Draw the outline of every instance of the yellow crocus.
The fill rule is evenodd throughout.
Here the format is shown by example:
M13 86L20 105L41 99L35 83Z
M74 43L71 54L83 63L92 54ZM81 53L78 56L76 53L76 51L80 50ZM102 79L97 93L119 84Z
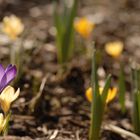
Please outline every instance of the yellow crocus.
M107 98L106 100L106 103L108 103L114 99L117 93L117 88L114 87L114 88L111 89L111 87L108 91ZM86 97L88 101L92 102L92 88L91 87L87 89L86 92ZM99 93L102 94L103 90L103 89L101 86L99 89Z
M123 50L123 46L124 47L122 42L120 41L113 41L115 42L110 42L105 45L105 49L106 53L110 55L115 58L119 57L121 54Z
M1 132L5 126L6 124L6 120L3 115L4 114L0 113L0 134Z
M7 86L2 92L0 95L0 101L1 107L5 114L9 111L11 103L15 100L16 100L19 95L20 91L19 87L15 93L15 89L13 87L9 86Z
M75 30L84 38L88 38L91 34L93 30L95 25L89 20L85 17L81 18L79 20L75 21L74 26Z
M3 32L9 36L12 40L15 40L18 36L19 35L23 32L24 28L24 26L20 19L14 15L12 15L8 17L7 16L3 18L3 22L2 27Z

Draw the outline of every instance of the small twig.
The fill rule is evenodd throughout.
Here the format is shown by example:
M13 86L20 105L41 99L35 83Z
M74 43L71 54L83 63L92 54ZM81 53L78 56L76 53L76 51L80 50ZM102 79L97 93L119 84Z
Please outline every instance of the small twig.
M62 134L67 135L72 135L72 132L70 131L62 130L58 131Z
M49 139L52 140L56 138L58 134L58 130L55 130L52 135L51 135Z
M35 107L40 99L41 99L44 87L49 76L48 74L47 76L43 78L41 83L39 91L36 96L32 98L32 99L29 103L29 107L33 113L35 108Z
M76 140L80 140L79 135L79 131L76 131Z
M75 120L67 120L74 125L75 125L82 128L86 128L88 126L84 123L79 123L79 121Z
M17 115L15 114L14 116L14 114L10 117L13 119L28 120L34 120L35 118L35 117L28 115Z
M40 86L39 93L42 94L44 87L48 77L48 74L45 78L44 77Z
M105 124L104 129L109 130L113 132L117 133L121 135L125 135L125 136L133 138L133 140L140 140L140 137L133 133L129 131L123 129L117 126L112 125L110 124L111 125L106 125Z

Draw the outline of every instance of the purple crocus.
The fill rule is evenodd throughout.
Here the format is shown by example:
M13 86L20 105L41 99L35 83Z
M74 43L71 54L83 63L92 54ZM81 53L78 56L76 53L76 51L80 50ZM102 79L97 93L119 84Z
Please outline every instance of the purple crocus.
M4 68L0 63L0 92L15 78L17 71L16 66L11 64L6 67L8 68L4 69Z

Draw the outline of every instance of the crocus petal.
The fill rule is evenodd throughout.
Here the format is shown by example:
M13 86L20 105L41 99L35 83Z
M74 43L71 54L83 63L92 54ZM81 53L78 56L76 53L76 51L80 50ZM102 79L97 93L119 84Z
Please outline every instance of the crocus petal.
M0 64L0 91L2 91L15 77L17 72L16 67L17 66L12 66L12 64L8 65L6 69L4 70L3 66Z
M106 102L108 103L114 99L117 93L117 88L113 87L115 88L109 89L109 90Z
M90 36L94 27L94 24L89 20L85 17L81 18L79 20L75 21L74 26L75 29L82 37L87 38Z
M7 86L2 92L0 95L0 98L8 100L11 100L12 99L11 95L14 95L14 91L15 91L13 87L11 86Z
M15 78L17 71L16 66L14 66L10 67L9 70L8 68L6 72L7 80L7 85Z
M108 95L107 96L106 103L108 103L112 101L115 97L117 93L117 88L114 87L114 88L108 90ZM86 93L86 97L89 102L92 102L92 88L91 87L87 89L85 95ZM99 87L99 91L100 95L102 94L103 90L103 88L101 87Z
M7 86L2 92L0 95L0 101L1 107L5 114L9 111L10 106L13 99L12 99L14 96L14 88L10 86Z
M0 128L2 124L3 123L4 117L2 113L0 113Z
M5 71L2 65L0 63L0 82L2 78L5 72Z
M115 58L119 57L121 54L123 50L124 45L123 44L121 41L113 41L115 42L110 42L105 45L105 50L107 53L108 54Z
M8 70L9 71L10 68L11 70L12 64L9 64L5 70L5 74Z
M12 101L11 99L12 102L18 98L20 91L19 87L12 97Z
M24 28L24 26L19 18L14 15L12 15L8 17L4 17L3 20L2 28L3 32L9 36L12 40L15 40L18 36L19 35L23 32Z
M7 83L7 78L6 74L4 74L0 82L0 92L6 87Z
M92 88L91 87L87 89L86 92L86 97L89 102L92 102Z
M5 114L9 111L10 107L10 103L6 101L5 100L0 98L0 102L1 108Z
M2 131L4 124L3 126L4 122L4 117L2 113L0 113L0 132Z

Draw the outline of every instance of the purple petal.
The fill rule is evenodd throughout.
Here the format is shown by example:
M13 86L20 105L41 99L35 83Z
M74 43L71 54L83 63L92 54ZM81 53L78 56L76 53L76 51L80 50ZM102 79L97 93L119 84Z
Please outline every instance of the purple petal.
M2 65L0 63L0 82L5 73L5 71Z
M5 73L0 82L0 93L7 85L7 77Z
M16 66L11 66L13 67L10 66L5 73L7 77L7 85L15 78L17 71Z
M5 70L5 74L12 66L12 64L9 64Z

